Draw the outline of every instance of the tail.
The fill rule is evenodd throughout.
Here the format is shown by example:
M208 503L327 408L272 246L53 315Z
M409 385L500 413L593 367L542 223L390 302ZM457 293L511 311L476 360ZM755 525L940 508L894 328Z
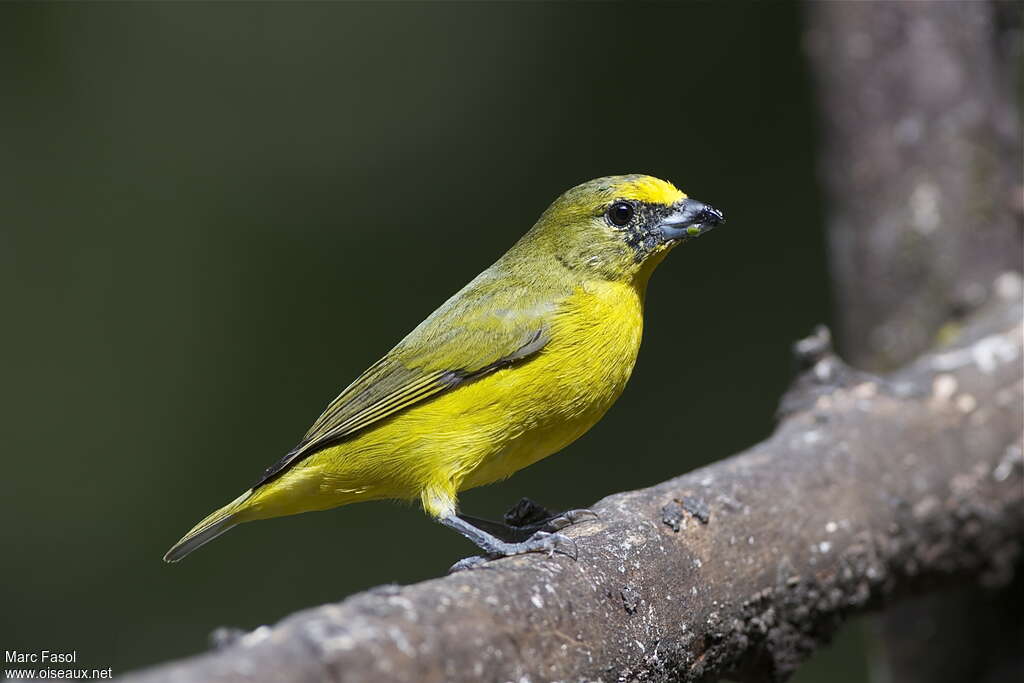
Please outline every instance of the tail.
M212 513L201 521L173 546L163 557L164 561L170 563L177 562L196 549L218 537L243 521L239 514L245 503L253 494L254 490L250 489L230 503Z

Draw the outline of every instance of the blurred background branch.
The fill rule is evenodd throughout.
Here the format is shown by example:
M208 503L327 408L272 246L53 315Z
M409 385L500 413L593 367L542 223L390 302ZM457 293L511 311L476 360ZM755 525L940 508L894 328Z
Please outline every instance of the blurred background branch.
M1019 3L893 1L885 2L809 2L805 44L815 73L823 128L820 168L827 199L830 268L834 285L840 350L856 366L876 370L897 367L932 345L942 327L982 301L994 276L1006 270L1020 270L1022 263L1022 197L1019 94L1016 88L1021 43Z

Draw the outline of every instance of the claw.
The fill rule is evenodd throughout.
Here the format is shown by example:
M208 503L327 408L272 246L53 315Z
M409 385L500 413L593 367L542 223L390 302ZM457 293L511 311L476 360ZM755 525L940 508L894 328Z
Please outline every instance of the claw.
M487 563L488 562L488 558L481 556L473 556L461 559L449 568L448 573L451 574L479 567Z
M600 518L596 512L588 509L574 509L562 513L548 520L546 526L556 531L577 523L590 520L596 520Z

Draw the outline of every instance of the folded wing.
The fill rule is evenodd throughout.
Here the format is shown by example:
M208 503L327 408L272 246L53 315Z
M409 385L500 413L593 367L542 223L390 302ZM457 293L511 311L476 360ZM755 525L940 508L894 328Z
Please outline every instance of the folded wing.
M279 461L264 471L255 488L275 479L300 460L326 447L340 442L400 412L497 370L525 361L542 350L548 341L549 323L561 297L557 294L539 297L535 287L510 286L507 277L500 287L485 273L448 301L379 361L366 370L333 401L308 431L301 442Z

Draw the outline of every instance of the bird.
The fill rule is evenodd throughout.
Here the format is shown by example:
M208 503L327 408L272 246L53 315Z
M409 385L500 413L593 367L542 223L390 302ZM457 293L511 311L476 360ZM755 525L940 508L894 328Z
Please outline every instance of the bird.
M566 447L594 426L621 395L636 361L641 342L645 293L652 273L671 249L702 235L725 221L722 212L687 195L668 182L643 173L596 178L567 190L548 207L533 226L503 256L444 303L334 398L293 449L265 470L249 489L199 522L166 553L163 560L174 563L240 523L382 499L419 501L427 514L480 547L484 560L534 552L575 556L575 544L557 529L586 517L587 510L559 516L522 534L499 532L501 526L459 512L458 493L500 480Z

